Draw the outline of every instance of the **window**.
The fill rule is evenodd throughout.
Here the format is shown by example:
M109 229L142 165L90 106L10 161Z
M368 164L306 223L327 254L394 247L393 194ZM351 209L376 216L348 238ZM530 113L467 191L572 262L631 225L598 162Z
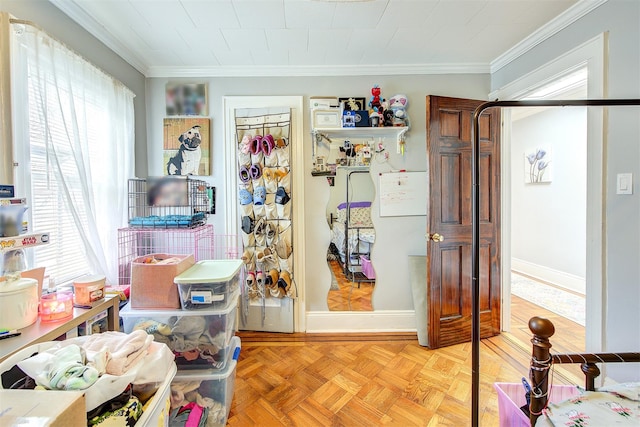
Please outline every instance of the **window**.
M106 274L109 283L117 283L117 228L126 225L126 179L133 177L133 94L119 82L40 30L24 24L12 24L12 80L15 157L19 165L16 180L17 191L28 198L31 231L50 233L50 244L33 249L28 256L34 266L45 266L50 277L57 285L88 273Z

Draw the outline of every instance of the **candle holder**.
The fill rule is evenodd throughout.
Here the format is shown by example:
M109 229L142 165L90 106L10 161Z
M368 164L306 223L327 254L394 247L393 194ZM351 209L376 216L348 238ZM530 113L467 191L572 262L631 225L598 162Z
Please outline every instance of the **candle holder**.
M40 302L40 317L42 322L52 322L66 320L73 316L73 293L70 291L58 291L53 293L42 295Z

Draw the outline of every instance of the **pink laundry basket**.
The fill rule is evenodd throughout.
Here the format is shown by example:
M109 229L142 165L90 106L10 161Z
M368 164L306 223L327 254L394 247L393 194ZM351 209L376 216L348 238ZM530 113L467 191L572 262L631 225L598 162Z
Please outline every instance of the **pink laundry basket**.
M498 395L498 402L500 427L530 427L530 420L520 408L526 403L525 391L521 383L499 383L494 383L494 387ZM568 399L579 395L580 393L576 386L570 385L552 385L549 402L558 403Z

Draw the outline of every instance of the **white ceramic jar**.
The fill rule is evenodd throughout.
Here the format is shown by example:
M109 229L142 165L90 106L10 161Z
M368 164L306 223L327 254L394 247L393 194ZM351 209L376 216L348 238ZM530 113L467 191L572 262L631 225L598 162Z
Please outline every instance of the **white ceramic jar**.
M37 320L39 299L38 290L38 284L37 280L28 278L21 278L14 281L6 281L0 282L0 307L3 307L0 311L0 328L8 329L10 330L23 328L32 324Z

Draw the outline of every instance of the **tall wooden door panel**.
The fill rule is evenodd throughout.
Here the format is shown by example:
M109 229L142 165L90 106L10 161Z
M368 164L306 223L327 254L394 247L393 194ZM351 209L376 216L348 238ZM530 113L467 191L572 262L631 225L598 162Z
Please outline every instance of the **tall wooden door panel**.
M427 96L427 147L429 159L429 178L430 196L428 217L427 272L428 336L430 349L471 341L472 290L471 261L472 222L471 201L472 190L471 173L472 122L475 109L482 101L432 96ZM481 148L480 153L480 203L481 219L480 282L481 336L486 337L498 334L500 330L500 296L499 203L500 191L499 168L499 133L500 119L498 111L491 110L481 116L480 125Z

